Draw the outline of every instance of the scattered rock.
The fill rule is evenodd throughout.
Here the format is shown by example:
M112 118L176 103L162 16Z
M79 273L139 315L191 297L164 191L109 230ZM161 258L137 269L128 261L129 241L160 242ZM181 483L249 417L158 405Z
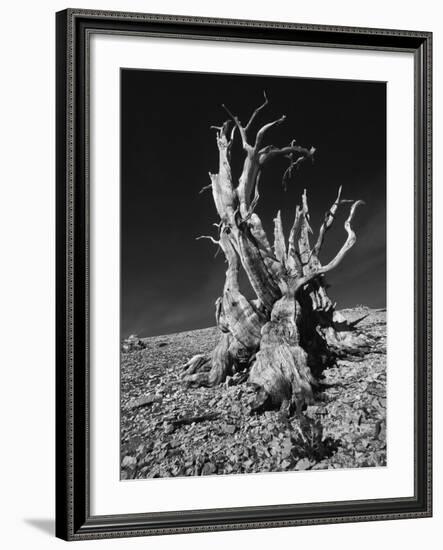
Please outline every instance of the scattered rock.
M201 471L201 475L211 475L216 473L217 469L215 465L212 463L208 462L204 464L202 469Z
M137 463L137 459L136 457L127 455L127 456L124 457L121 464L122 468L127 468L132 469L136 467Z
M294 447L292 442L290 438L285 438L282 444L282 456L283 458L287 458L291 455L293 447Z
M144 444L141 444L137 447L136 451L137 455L139 455L143 453L145 451L146 447Z
M155 403L159 403L163 400L160 396L153 394L148 394L148 395L140 397L141 398L131 400L128 404L127 407L129 410L138 408L151 405Z
M122 348L122 351L127 353L132 351L141 350L146 348L146 344L136 335L130 335L127 339L123 340L121 348Z
M314 464L307 458L302 458L297 462L295 466L295 470L299 471L308 469L309 468Z
M222 426L222 429L225 433L229 434L233 434L236 432L237 428L235 425L230 424L226 424Z
M121 434L122 464L121 479L286 471L312 469L370 467L386 465L386 337L385 312L369 310L370 315L359 324L372 337L371 350L357 361L352 357L341 357L336 364L325 370L314 403L305 410L301 418L290 416L286 418L278 411L264 411L257 403L255 389L246 382L247 370L234 374L226 384L210 388L183 388L181 367L185 361L199 353L208 357L219 339L219 331L214 328L144 339L138 348L137 337L132 338L131 351L121 354ZM362 311L350 309L343 315L351 321L362 316ZM255 403L255 409L249 414L250 407Z

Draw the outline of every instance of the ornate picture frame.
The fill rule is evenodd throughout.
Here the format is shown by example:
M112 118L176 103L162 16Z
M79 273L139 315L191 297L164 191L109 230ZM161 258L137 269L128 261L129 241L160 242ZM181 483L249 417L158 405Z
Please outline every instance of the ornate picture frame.
M428 517L432 515L432 430L431 396L432 310L431 188L432 94L432 34L427 32L311 25L290 23L218 19L165 15L69 9L56 14L57 119L56 174L57 198L56 357L56 536L66 540L74 540L227 530ZM90 224L93 213L90 208L92 151L90 139L90 104L91 38L95 35L160 38L290 46L295 47L403 53L414 55L414 312L414 384L413 401L408 405L414 409L413 496L284 504L257 503L253 506L179 510L167 511L94 515L91 508L91 438L96 435L90 430L91 402L90 382L92 374L90 330L91 274Z

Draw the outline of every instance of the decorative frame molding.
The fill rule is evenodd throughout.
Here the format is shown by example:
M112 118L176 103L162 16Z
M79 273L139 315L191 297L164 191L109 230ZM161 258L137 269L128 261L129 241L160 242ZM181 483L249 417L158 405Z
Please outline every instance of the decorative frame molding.
M428 517L432 515L432 206L431 188L432 174L432 32L362 28L135 13L69 9L56 14L56 96L57 134L56 157L57 212L56 269L56 408L56 535L66 540L74 540L211 531ZM89 39L95 33L137 35L213 40L410 52L414 54L415 106L415 400L415 497L290 505L281 505L104 516L91 516L89 504L89 175Z

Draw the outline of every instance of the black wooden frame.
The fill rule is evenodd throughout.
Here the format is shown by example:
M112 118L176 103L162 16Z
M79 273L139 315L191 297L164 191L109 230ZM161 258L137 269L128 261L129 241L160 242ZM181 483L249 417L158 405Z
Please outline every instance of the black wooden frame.
M432 515L431 398L431 318L432 314L431 229L431 71L432 33L423 32L219 19L69 9L56 14L57 118L56 175L57 183L56 369L56 536L68 540L256 528L356 521L428 517ZM309 504L281 505L105 516L91 516L89 508L89 403L88 278L89 260L88 241L89 79L89 37L94 33L159 36L279 44L308 45L317 47L367 49L413 52L415 68L415 403L415 491L413 497Z

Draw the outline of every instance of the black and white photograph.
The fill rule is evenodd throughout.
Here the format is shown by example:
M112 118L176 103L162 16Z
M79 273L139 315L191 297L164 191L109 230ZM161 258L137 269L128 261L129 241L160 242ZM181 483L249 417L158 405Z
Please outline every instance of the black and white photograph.
M386 84L380 82L121 69L121 480L166 477L239 474L387 466L386 432Z
M56 537L67 541L112 538L204 533L239 538L261 528L263 546L275 545L279 532L305 546L313 544L309 525L337 535L337 545L351 548L356 538L369 548L397 536L397 523L411 549L435 523L408 527L411 519L433 517L432 310L432 31L419 29L419 12L402 28L396 11L384 29L368 20L353 21L335 5L328 15L312 9L310 18L257 19L168 14L70 8L56 12L55 177L56 181L55 440ZM370 533L379 523L387 526L376 540Z

